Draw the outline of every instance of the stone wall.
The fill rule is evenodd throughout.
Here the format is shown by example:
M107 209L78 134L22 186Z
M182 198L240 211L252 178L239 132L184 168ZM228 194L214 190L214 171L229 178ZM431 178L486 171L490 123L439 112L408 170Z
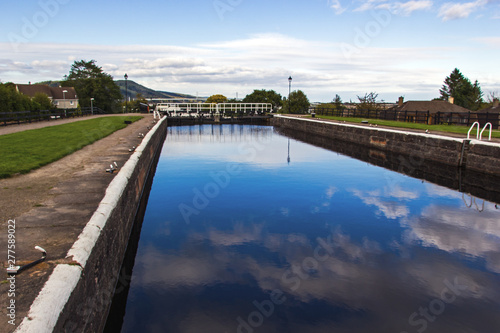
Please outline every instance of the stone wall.
M119 276L119 273L142 199L147 196L149 189L147 185L154 173L167 132L167 122L165 117L152 128L106 189L106 193L99 206L68 253L67 263L58 264L30 308L29 318L24 319L16 331L21 333L30 332L102 332L105 326L108 313Z
M411 132L343 123L338 123L306 118L275 116L271 122L275 126L321 136L336 140L349 142L381 150L412 157L413 159L434 162L456 167L464 167L468 169L497 176L500 176L500 145L496 143L442 136L424 133Z

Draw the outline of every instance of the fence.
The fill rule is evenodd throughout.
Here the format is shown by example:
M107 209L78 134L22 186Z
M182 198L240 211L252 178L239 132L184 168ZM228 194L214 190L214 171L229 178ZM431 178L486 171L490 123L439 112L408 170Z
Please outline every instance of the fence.
M48 121L58 119L70 118L88 116L92 114L104 114L105 112L99 108L95 107L93 109L89 108L83 108L80 110L59 110L61 109L53 110L30 111L12 112L6 112L0 113L0 125L3 126L14 124L31 123L31 122Z
M498 129L500 125L500 117L499 113L463 112L441 112L419 111L376 110L364 110L340 108L341 109L316 107L311 111L319 115L342 117L365 118L372 119L391 120L395 121L419 123L433 125L442 124L471 126L476 120L483 126L488 122L492 123L493 128Z

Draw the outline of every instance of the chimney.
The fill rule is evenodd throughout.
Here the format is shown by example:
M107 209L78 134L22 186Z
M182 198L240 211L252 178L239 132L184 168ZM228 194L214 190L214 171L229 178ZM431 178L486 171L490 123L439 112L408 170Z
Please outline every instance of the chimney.
M454 104L454 97L449 96L448 101L449 103Z
M497 98L496 97L493 101L493 108L495 108L499 107L499 99Z
M398 105L400 108L403 104L404 102L404 98L402 95L400 98L399 96Z

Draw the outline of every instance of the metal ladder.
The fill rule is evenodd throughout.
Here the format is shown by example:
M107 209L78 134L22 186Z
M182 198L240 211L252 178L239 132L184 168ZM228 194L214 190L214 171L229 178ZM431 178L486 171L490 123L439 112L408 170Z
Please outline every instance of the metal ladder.
M492 125L490 122L486 123L482 130L480 132L480 125L477 121L473 123L469 130L467 134L467 139L470 139L470 134L471 132L477 124L477 132L476 139L478 140L482 140L482 137L483 133L487 128L489 125L489 136L488 140L491 141L492 131Z

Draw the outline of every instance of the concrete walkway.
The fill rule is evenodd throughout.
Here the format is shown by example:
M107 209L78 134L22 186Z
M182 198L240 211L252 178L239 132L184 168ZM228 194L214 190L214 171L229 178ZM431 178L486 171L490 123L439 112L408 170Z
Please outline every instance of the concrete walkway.
M0 237L2 264L0 291L0 332L13 332L27 314L31 305L57 264L66 262L66 254L78 237L100 203L110 182L117 175L104 172L115 160L119 166L123 166L130 156L129 148L139 145L142 139L138 137L138 133L147 133L152 124L153 115L143 114L144 118L58 161L24 175L0 180ZM7 259L8 229L9 220L15 221L15 257L16 265L22 265L40 258L40 252L34 249L35 244L47 250L47 257L44 262L17 275L14 285L9 282L6 270L8 263ZM56 125L64 123L85 120L91 117L86 117L47 122L9 126L0 130L17 131ZM15 325L9 325L7 305L11 300L15 300ZM13 286L15 291L15 297L7 296Z

